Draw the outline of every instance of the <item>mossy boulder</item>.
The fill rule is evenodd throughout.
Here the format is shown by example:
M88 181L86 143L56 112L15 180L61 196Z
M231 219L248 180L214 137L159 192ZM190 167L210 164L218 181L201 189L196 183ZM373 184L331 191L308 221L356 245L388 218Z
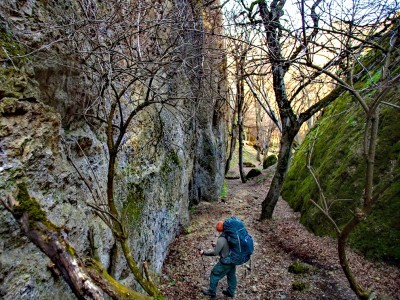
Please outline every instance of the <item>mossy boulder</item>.
M277 162L278 159L277 156L273 154L274 155L269 155L268 158L267 156L263 162L263 169L267 169L269 167L273 165Z
M247 173L246 178L247 179L253 178L258 176L262 174L262 172L258 169L254 168L252 169Z

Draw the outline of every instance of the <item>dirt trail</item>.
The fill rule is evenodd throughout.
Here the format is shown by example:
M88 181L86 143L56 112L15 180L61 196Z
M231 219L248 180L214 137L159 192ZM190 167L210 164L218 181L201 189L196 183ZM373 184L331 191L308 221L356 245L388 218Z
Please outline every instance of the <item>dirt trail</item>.
M213 266L218 260L213 257L202 257L198 255L199 249L212 249L211 243L216 241L218 235L214 229L215 223L235 214L244 221L248 230L253 236L255 243L255 251L251 260L251 265L239 266L237 270L238 285L235 300L266 299L324 299L347 300L358 299L349 287L338 262L335 239L317 237L307 231L298 221L299 216L290 209L286 202L280 200L275 210L273 219L261 222L257 221L261 210L261 203L267 192L272 175L272 170L264 171L262 175L243 184L237 179L228 181L228 197L220 202L210 203L202 203L196 207L191 216L191 225L171 246L169 254L165 262L160 286L169 300L182 299L209 299L201 294L201 289L208 286L208 277ZM357 278L361 279L364 285L377 292L379 299L400 299L400 269L388 266L369 262L353 252L349 251L348 255ZM311 271L305 274L294 275L287 270L294 261L305 262L311 266ZM226 280L222 279L218 287L217 299L229 299L222 295L222 290L227 288ZM295 291L292 286L295 282L305 284L308 288L302 291Z

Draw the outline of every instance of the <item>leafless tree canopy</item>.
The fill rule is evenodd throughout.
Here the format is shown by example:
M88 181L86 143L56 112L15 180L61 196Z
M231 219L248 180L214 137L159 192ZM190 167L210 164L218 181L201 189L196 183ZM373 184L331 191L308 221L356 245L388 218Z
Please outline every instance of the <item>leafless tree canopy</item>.
M364 149L367 167L363 205L346 227L341 231L328 214L326 202L319 207L334 224L339 236L338 242L339 256L344 271L352 288L361 299L367 299L370 295L352 276L345 254L345 246L349 234L361 220L379 197L379 192L373 193L374 161L376 146L379 115L379 106L383 104L398 108L395 104L385 102L383 98L389 86L398 81L399 77L396 70L399 62L398 44L399 26L398 13L400 4L396 1L377 2L371 1L309 1L303 0L292 2L282 0L262 1L233 1L231 6L226 6L227 27L232 29L230 38L240 41L248 47L246 70L246 83L256 99L281 131L281 139L277 169L267 196L262 205L261 219L271 218L285 177L290 157L292 144L301 126L344 92L350 93L358 102L365 112L366 122ZM244 28L248 33L245 39L236 33ZM356 84L362 77L369 82L365 85ZM375 61L366 57L371 53L375 53Z

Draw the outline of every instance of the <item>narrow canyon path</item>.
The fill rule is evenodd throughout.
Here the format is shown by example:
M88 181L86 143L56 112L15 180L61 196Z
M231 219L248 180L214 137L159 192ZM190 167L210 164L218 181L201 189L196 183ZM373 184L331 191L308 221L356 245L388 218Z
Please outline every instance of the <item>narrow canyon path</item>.
M336 241L330 238L315 236L299 223L299 215L293 212L286 202L280 199L275 210L273 218L259 223L258 219L261 209L261 203L267 192L274 170L264 170L262 175L243 184L239 179L228 180L228 196L220 201L211 203L204 202L192 209L190 226L177 238L170 248L169 254L164 264L161 280L161 289L170 300L181 299L209 299L201 294L201 289L208 287L208 279L211 269L218 259L213 257L203 257L198 255L199 249L211 249L218 236L214 228L216 221L235 215L244 221L255 242L255 251L249 264L237 267L238 286L235 300L266 299L322 299L351 300L357 298L350 288L337 259ZM350 250L348 255L357 278L366 286L377 292L377 300L400 299L400 270L394 267L370 262ZM303 274L293 274L288 271L289 266L297 261L307 263L310 267L310 272ZM227 288L225 277L218 286L217 299L229 299L222 295L222 290ZM306 290L300 291L293 289L293 282L306 286Z

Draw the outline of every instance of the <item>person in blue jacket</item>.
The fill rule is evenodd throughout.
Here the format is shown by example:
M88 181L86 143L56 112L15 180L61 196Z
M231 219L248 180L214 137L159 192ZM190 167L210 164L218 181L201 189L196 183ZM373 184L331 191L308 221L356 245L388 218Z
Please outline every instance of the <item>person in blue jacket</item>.
M214 249L211 251L206 251L200 250L200 255L211 256L220 256L220 260L218 262L213 268L210 275L210 279L209 288L202 291L203 294L208 296L211 298L216 298L216 295L218 283L224 276L227 276L228 288L222 292L225 296L233 298L235 293L237 283L236 274L236 265L232 264L223 264L221 260L229 255L229 245L227 240L223 232L223 221L218 221L216 224L216 229L220 234L215 245Z

